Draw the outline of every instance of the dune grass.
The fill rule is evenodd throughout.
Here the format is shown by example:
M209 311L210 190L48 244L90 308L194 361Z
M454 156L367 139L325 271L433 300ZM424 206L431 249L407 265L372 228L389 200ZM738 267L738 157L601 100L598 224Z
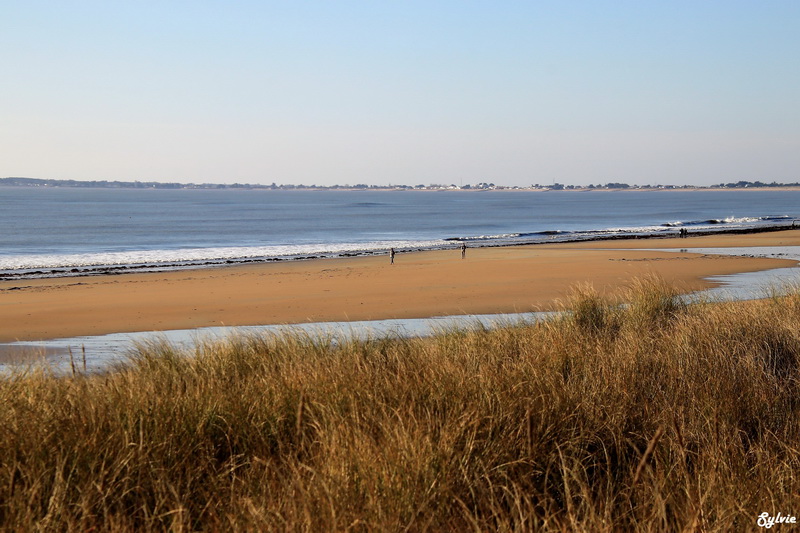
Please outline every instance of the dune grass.
M755 529L759 513L800 514L800 367L800 291L791 291L754 302L684 304L673 289L654 279L636 281L620 306L585 287L575 290L562 317L536 324L446 331L429 338L380 338L339 342L305 335L241 336L200 344L189 354L157 341L137 348L128 366L106 374L56 378L39 371L16 374L0 380L0 526L1 530L130 531L164 530L451 531L722 531Z

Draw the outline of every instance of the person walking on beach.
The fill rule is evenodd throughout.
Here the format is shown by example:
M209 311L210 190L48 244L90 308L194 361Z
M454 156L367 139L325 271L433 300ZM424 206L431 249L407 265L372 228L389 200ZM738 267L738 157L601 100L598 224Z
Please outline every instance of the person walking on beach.
M389 256L390 254L390 264L393 264L396 252L395 253L395 248L391 248L390 251Z
M465 258L466 248L466 243L464 242L462 242L461 247L461 258L463 259Z

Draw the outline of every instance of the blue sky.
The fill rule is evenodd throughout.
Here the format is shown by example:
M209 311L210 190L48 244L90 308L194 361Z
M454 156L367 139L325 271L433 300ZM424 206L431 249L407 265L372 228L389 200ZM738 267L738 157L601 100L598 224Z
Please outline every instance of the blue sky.
M0 176L151 181L340 184L494 183L509 185L561 183L709 184L741 180L800 182L800 1L549 2L417 1L67 1L0 1Z

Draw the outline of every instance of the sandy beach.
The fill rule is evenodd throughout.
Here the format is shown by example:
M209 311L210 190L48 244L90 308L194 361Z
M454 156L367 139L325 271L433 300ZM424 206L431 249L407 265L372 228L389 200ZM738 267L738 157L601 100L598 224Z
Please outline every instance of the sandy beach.
M629 240L469 249L463 261L458 249L398 254L392 266L386 256L361 257L270 263L165 272L26 280L0 282L0 342L44 339L123 332L181 329L223 325L228 326L398 318L421 318L446 315L523 312L554 309L576 284L587 282L604 293L622 290L636 277L654 274L688 292L712 286L704 277L793 266L797 262L788 260L736 257L660 251L665 248L777 246L800 246L800 229L768 233L664 239Z

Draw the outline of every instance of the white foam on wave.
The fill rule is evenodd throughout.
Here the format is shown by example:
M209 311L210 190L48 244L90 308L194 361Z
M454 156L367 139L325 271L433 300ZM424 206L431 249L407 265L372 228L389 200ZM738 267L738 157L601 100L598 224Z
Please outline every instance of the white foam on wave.
M515 238L522 236L520 233L507 233L505 234L492 234L464 237L459 240L493 240Z
M280 245L249 247L225 247L160 250L137 250L113 252L101 252L81 254L36 254L0 256L0 270L25 270L132 265L165 265L232 260L243 260L259 258L286 258L313 255L335 255L344 253L377 252L385 251L391 248L425 248L441 246L447 244L444 240L417 241L397 240L354 243L287 245Z
M722 222L728 224L734 224L749 223L758 222L763 220L763 218L757 217L738 217L730 216L719 220Z

